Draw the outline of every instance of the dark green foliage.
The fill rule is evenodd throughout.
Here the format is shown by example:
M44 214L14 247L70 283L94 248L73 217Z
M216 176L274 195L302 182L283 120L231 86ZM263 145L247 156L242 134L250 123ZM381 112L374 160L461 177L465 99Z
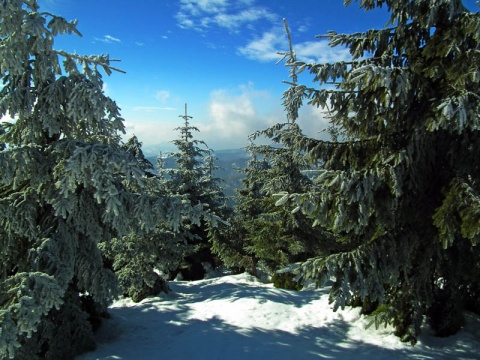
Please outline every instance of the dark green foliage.
M480 254L477 244L480 237L480 169L477 158L480 148L479 125L480 95L478 54L480 35L480 14L469 13L459 0L398 0L376 1L361 1L360 6L367 10L386 4L391 16L389 27L350 35L331 32L327 36L331 46L347 46L352 56L352 61L322 64L305 64L296 60L294 53L287 53L287 64L291 69L293 82L291 88L285 92L284 101L289 119L294 121L304 101L311 105L330 109L332 133L337 136L330 141L322 141L305 137L288 127L277 126L263 133L279 140L294 151L304 152L313 163L321 163L324 170L307 192L288 195L288 199L313 220L316 226L334 234L340 247L334 254L311 259L303 264L300 276L301 280L314 279L320 287L333 276L336 280L330 294L336 308L354 304L378 304L378 309L373 312L376 324L392 323L401 339L415 344L424 315L430 315L430 322L440 336L454 333L461 326L463 309L473 303L478 304L478 280L480 276ZM297 71L310 71L318 88L296 84Z
M363 299L359 297L353 297L349 304L349 306L356 307L361 307L361 312L359 313L366 315L371 315L374 311L378 309L379 305L376 301L371 302L368 296L364 298Z
M0 136L5 133L5 131L2 124L0 122ZM5 143L0 142L0 151L4 150L6 146Z
M477 314L480 314L480 284L476 283L478 284L471 284L467 290L467 291L469 295L466 300L465 303L465 307L467 311L469 311L473 312Z
M201 262L212 260L205 234L206 223L216 224L217 217L213 210L218 204L213 201L214 197L222 193L215 185L215 181L209 175L212 166L209 150L206 156L200 149L196 149L196 144L191 135L192 128L187 123L185 128L180 128L182 141L176 143L182 150L172 156L179 165L174 169L160 169L159 174L153 173L151 163L144 157L140 143L135 136L122 146L139 161L144 172L142 187L128 183L128 189L133 192L142 192L152 197L178 199L177 207L181 203L202 212L203 219L180 215L174 205L170 210L171 215L179 224L178 229L172 229L168 221L158 220L153 227L146 229L137 227L128 234L120 238L114 238L107 242L102 242L100 246L111 268L117 275L123 294L138 302L149 296L156 295L160 292L168 292L169 288L164 278L171 278L181 271L185 279L202 279L205 271ZM189 159L189 155L195 156L193 160Z
M164 271L173 268L182 256L183 252L181 247L182 239L176 233L165 230L167 226L163 224L164 229L161 224L154 230L148 233L132 233L119 239L115 238L108 244L102 243L101 247L118 279L121 289L123 295L131 298L133 301L138 302L149 296L157 295L161 292L169 292L168 287L164 279L154 271L157 269Z
M161 293L168 293L170 289L165 279L164 279L159 275L154 272L148 274L152 278L150 279L145 276L138 277L138 273L134 274L135 273L128 274L128 281L131 287L128 287L124 284L122 284L126 296L130 297L134 302L139 302L150 296L155 296ZM136 284L131 281L137 277L138 281ZM142 272L141 275L145 275Z
M220 259L223 264L237 273L240 273L246 271L253 275L257 275L257 266L258 260L254 255L247 252L244 246L244 240L247 235L247 231L245 227L245 219L237 214L234 217L233 214L228 217L228 224L220 224L215 228L210 228L209 239L212 245L212 250Z
M233 266L245 269L255 275L257 266L261 266L263 270L272 274L290 263L305 260L309 257L331 252L330 246L336 246L326 231L318 231L312 228L312 222L303 214L291 208L277 206L278 202L282 202L284 192L302 192L309 188L311 181L302 171L310 168L301 154L296 154L287 148L275 146L261 146L252 144L248 149L251 156L246 168L242 170L245 174L242 188L238 190L237 205L229 221L234 226L221 236L213 239L213 248L227 266Z
M65 303L58 309L52 309L49 313L47 318L41 324L33 336L29 339L25 339L25 344L15 356L19 359L44 359L51 360L72 358L72 354L79 354L83 352L95 350L96 346L93 334L92 318L88 315L96 311L91 308L87 312L82 303L82 298L79 298L73 288L65 294ZM93 300L90 297L91 306L98 307Z
M227 266L231 268L236 268L240 271L247 271L256 277L258 260L255 254L248 250L249 238L252 233L252 222L262 213L261 202L264 195L262 190L263 182L263 175L269 165L267 161L258 157L252 144L246 151L250 154L250 158L245 169L238 169L246 175L242 180L243 187L238 190L237 205L228 219L229 226L221 226L211 231L210 240L212 244L212 249L219 257L222 262Z
M271 280L273 284L276 288L280 288L289 290L293 290L298 291L302 289L303 285L294 280L294 274L287 272L280 272L282 273L277 272L272 276Z
M427 313L429 320L431 326L437 336L443 337L452 335L459 331L464 324L463 307L461 302L461 298L457 297L453 294L448 292L452 290L444 290L437 287L433 302Z

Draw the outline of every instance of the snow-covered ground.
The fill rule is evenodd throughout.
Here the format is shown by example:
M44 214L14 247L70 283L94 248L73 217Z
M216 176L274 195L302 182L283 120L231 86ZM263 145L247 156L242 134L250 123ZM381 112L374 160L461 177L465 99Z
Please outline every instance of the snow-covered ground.
M134 360L155 359L223 360L246 359L250 360L311 359L423 359L480 359L480 318L468 315L466 327L456 335L448 338L434 338L426 329L415 347L402 343L392 333L391 328L377 330L373 327L365 329L368 319L359 315L359 309L347 309L333 312L325 290L305 290L298 292L276 289L270 284L265 284L246 274L225 276L193 282L171 282L172 293L146 299L136 304L125 298L117 302L109 309L113 319L107 321L98 334L98 347L96 351L79 356L77 360L108 359L130 359Z

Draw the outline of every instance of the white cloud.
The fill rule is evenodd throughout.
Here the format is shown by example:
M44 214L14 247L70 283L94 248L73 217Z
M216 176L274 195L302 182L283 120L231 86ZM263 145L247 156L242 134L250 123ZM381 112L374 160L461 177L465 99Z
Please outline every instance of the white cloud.
M171 111L176 110L175 108L171 107L164 107L146 106L137 106L132 108L133 111L149 112L162 111Z
M212 92L209 107L207 121L200 123L193 122L200 130L199 139L203 140L214 150L245 147L248 143L248 136L259 130L263 130L278 123L282 123L287 121L283 107L277 99L270 96L269 92L255 89L253 84L241 85L238 89L221 89ZM327 139L328 137L324 130L329 124L326 111L310 106L302 108L297 122L305 135L316 138ZM262 138L255 143L271 143L271 140ZM193 120L198 120L195 115Z
M288 43L286 35L283 29L278 27L266 32L259 38L253 40L245 46L239 48L238 51L239 54L253 60L264 62L277 61L281 59L281 57L277 52L286 51L288 48Z
M234 14L220 13L213 17L212 22L217 25L221 27L226 28L230 30L236 30L244 24L254 23L260 20L268 19L274 21L277 17L273 14L268 12L267 10L259 8L253 8L251 9L246 9Z
M105 81L102 86L102 91L103 91L105 95L110 96L110 91L109 91L110 89L107 83Z
M253 40L245 46L237 48L239 54L253 60L264 62L278 61L282 58L277 52L284 52L288 51L289 47L287 36L283 27L277 27L266 32L260 37ZM348 50L340 47L333 48L328 45L328 41L324 40L308 41L293 44L293 48L299 61L303 61L307 63L320 63L342 61L346 61L351 58Z
M116 43L117 44L121 43L121 40L110 35L105 35L101 38L95 37L95 41L98 41L103 42L108 44L112 44Z
M216 90L212 92L209 106L208 119L206 123L202 123L197 125L200 131L201 139L214 149L240 148L248 144L248 136L258 130L262 130L274 124L279 119L270 112L262 112L262 104L269 101L271 95L266 91L261 91L254 89L253 84L239 86L239 89L229 90L224 89Z
M218 89L211 92L208 107L205 113L194 107L188 112L193 118L190 123L201 131L197 134L194 134L195 138L204 141L214 150L241 148L248 145L248 136L259 130L263 130L277 123L282 123L286 121L286 115L279 99L272 96L268 91L256 89L252 82L232 89ZM146 149L156 148L155 146L160 144L164 147L178 137L178 132L173 129L179 125L177 116L170 112L174 110L182 113L178 108L173 108L149 106L139 106L132 109L127 119L135 119L126 123L127 138L134 134L142 141ZM325 111L310 106L306 106L300 110L300 115L297 121L305 135L317 138L327 139L327 134L323 131L328 125L328 119ZM255 143L270 143L270 139L260 139Z
M352 58L349 53L348 49L340 47L333 48L329 46L327 40L320 40L316 41L309 41L293 45L298 60L303 61L309 63L330 63L340 61L347 61Z
M269 92L256 89L252 83L231 89L219 89L211 92L208 106L204 111L195 107L189 108L189 115L194 116L190 123L201 131L194 135L196 139L205 141L208 146L215 150L241 148L248 144L248 136L255 131L264 129L278 122L283 116L281 107L276 99L272 99ZM178 137L178 132L174 130L179 124L178 116L164 110L178 110L178 109L150 106L138 106L127 110L126 125L127 138L134 134L141 140L147 150L159 144L165 146Z
M306 106L300 110L299 117L297 120L297 122L301 129L304 134L310 137L326 140L328 139L328 134L324 131L329 125L328 113L327 109L323 109L312 106Z
M176 16L178 22L178 26L185 29L194 29L198 31L202 31L213 26L227 29L233 32L237 32L242 27L246 25L250 26L254 23L261 21L276 21L278 17L263 7L258 6L254 6L252 0L234 1L236 0L181 0L180 5L180 10Z
M189 18L188 19L188 15L181 13L180 13L176 15L180 27L183 28L194 28L195 24L194 21Z
M229 0L181 0L180 3L181 12L194 16L200 16L206 14L214 14L223 12L227 8Z
M308 31L309 27L310 26L304 25L300 25L297 30L299 33L306 32Z
M136 135L143 144L145 149L147 150L153 146L160 144L168 144L172 140L178 137L170 122L158 120L156 121L137 121L133 122L127 121L125 123L126 134L123 138L127 139L133 135Z
M169 91L165 90L160 90L156 92L155 97L157 100L163 104L167 102L167 101L170 97L171 96Z

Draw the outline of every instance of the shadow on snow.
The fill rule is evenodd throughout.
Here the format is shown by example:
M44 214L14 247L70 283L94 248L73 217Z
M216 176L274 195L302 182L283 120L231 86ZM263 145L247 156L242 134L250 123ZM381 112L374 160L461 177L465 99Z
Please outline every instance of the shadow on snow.
M155 298L150 298L132 306L124 307L113 307L110 311L113 319L108 321L98 335L99 348L93 353L83 355L80 359L84 360L99 359L103 360L122 359L150 360L155 359L230 359L265 360L269 358L277 360L288 359L407 359L449 359L453 354L438 344L432 349L414 347L394 350L347 338L347 334L351 325L343 320L299 328L292 332L276 329L266 329L259 326L244 328L235 326L216 316L204 320L192 318L192 307L199 303L223 299L234 302L244 298L257 299L260 307L262 303L267 301L299 307L306 305L319 298L322 293L318 291L303 291L299 293L269 288L262 284L225 283L208 281L170 284L174 293ZM454 353L457 358L474 359L468 350L464 354L457 348Z

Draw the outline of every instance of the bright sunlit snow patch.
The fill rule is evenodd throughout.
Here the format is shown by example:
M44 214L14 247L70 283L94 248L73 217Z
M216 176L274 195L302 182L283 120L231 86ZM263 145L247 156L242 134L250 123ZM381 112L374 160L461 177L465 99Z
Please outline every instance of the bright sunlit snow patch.
M277 289L246 274L214 278L193 282L170 282L173 293L147 299L136 304L127 299L118 300L110 309L112 319L107 321L98 334L99 347L96 351L82 356L77 360L108 359L209 359L262 359L406 359L480 359L480 320L476 316L468 315L466 327L457 335L447 338L435 338L425 329L416 347L402 343L393 334L393 328L365 329L370 320L359 314L359 310L348 308L333 313L326 290L308 290L297 292Z

